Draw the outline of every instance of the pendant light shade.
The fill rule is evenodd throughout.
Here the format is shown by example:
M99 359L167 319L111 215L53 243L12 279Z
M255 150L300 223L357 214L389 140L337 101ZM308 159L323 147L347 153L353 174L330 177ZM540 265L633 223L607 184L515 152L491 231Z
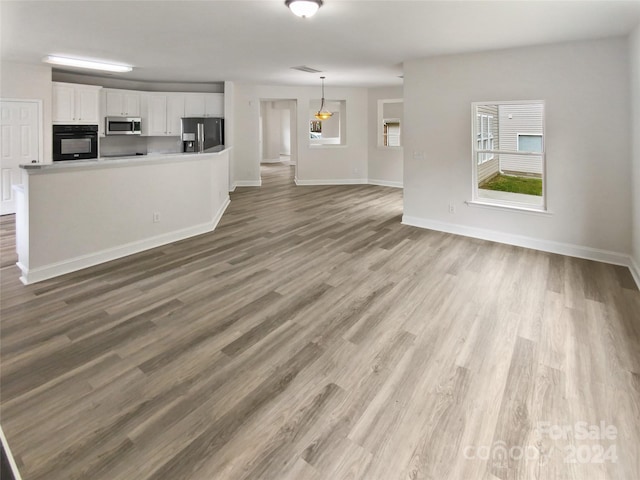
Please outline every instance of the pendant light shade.
M285 5L297 16L304 18L310 17L316 14L318 10L323 4L323 0L285 0Z
M319 120L325 120L329 118L333 115L333 113L325 110L324 109L325 98L324 97L324 83L325 77L323 76L321 77L320 77L322 81L322 90L321 105L319 111L313 116Z

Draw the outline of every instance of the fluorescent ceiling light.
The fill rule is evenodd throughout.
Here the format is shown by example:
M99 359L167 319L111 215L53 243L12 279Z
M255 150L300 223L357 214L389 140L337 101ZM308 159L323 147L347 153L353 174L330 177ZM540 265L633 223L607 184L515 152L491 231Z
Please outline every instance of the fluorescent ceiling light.
M285 0L285 3L295 15L303 18L310 17L316 14L318 10L323 3L323 0Z
M99 70L122 73L123 72L128 72L132 71L132 66L113 64L79 59L62 57L51 55L44 57L43 61L47 63L66 66Z

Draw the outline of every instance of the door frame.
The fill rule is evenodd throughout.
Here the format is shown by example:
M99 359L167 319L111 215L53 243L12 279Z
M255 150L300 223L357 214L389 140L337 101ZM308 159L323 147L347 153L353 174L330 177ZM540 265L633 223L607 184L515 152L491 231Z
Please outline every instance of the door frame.
M298 122L298 108L299 98L287 96L282 97L273 97L259 98L258 119L258 156L257 160L258 164L258 172L260 173L260 169L263 145L262 144L262 137L260 132L262 128L262 113L263 102L278 102L282 101L293 102L289 108L290 116L290 133L291 157L295 158L294 175L294 184L297 178L299 159L299 145Z

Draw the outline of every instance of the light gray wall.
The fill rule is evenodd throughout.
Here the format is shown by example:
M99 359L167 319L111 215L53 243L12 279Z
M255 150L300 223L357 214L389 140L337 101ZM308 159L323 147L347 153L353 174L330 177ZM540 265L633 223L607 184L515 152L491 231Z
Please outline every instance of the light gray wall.
M403 148L378 147L378 101L386 99L396 99L403 98L403 87L381 87L368 89L368 161L369 181L376 183L382 183L402 186L403 178ZM396 107L397 112L393 112L393 107L391 107L390 112L395 113L394 117L400 116L401 120L402 142L404 142L405 125L402 116L403 104L399 104L402 108Z
M288 108L280 110L281 113L280 118L281 133L280 146L280 155L291 155L291 110Z
M15 99L42 100L43 110L43 143L43 153L44 157L41 161L49 164L52 160L52 98L51 67L47 66L22 64L3 61L0 68L0 98Z
M234 91L235 114L234 127L240 139L234 147L234 178L239 183L260 181L259 156L259 112L261 100L294 100L297 106L296 115L296 126L290 126L295 133L292 144L292 157L297 151L297 178L303 182L343 181L345 183L363 183L367 176L367 88L332 87L327 85L327 97L346 101L347 145L333 146L309 146L309 101L317 99L320 93L319 88L298 86L268 86L236 82Z
M628 42L626 38L571 43L479 53L436 57L404 62L405 125L404 130L404 218L418 220L423 224L452 225L471 233L480 229L512 237L518 236L549 244L553 242L626 254L631 252L631 161ZM465 202L471 199L472 170L471 147L471 103L475 101L530 100L546 101L547 190L550 215L544 215L468 206ZM453 204L456 213L449 213L449 204Z
M261 106L262 134L262 156L261 161L266 162L270 162L279 161L282 132L281 115L282 110L277 108L274 101L262 101Z
M632 115L632 128L633 180L633 255L635 262L636 274L640 276L640 25L630 37L630 55L631 77Z

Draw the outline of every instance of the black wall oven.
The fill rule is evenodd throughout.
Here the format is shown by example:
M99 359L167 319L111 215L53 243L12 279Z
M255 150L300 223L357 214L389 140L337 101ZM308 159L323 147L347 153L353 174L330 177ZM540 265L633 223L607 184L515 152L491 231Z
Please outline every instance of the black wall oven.
M53 149L52 156L54 161L92 159L98 157L98 125L53 125Z

